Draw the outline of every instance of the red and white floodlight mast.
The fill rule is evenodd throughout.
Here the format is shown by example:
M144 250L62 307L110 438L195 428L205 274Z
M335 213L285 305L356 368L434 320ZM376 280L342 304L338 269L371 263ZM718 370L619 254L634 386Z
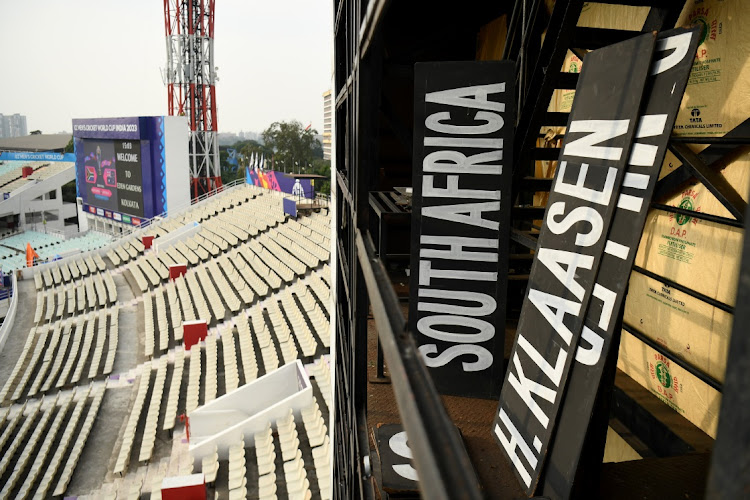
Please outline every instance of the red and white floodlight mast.
M220 189L222 185L220 172L215 91L216 69L213 62L214 0L164 0L164 7L167 55L167 65L165 79L168 89L168 115L188 116L190 132L189 150L192 197L196 198L205 193Z

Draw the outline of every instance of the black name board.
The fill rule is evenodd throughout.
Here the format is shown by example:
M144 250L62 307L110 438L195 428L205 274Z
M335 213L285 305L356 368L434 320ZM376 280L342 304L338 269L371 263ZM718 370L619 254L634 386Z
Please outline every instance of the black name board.
M458 62L420 63L415 65L415 103L412 236L409 323L439 393L473 397L498 398L503 364L505 309L507 286L511 172L514 117L514 63L506 61Z
M641 101L655 43L655 34L649 33L587 54L576 90L576 97L566 130L566 135L549 199L525 298L493 428L496 439L510 461L528 496L535 492L556 422L570 369L592 295L599 301L607 300L595 285L603 252L621 254L623 250L617 242L608 240L607 233L616 206L638 120ZM612 314L611 310L604 308L602 314ZM595 394L584 395L593 399Z
M610 253L605 250L594 290L596 299L589 306L576 354L576 361L571 368L567 389L545 469L542 496L551 499L569 499L593 409L593 396L597 393L607 355L617 357L616 347L612 343L618 313L621 309L635 256L641 237L649 206L694 59L700 35L700 28L670 30L659 34L644 97L634 144L632 148L617 205L609 231L608 240L616 243L620 251Z
M406 432L401 424L379 424L373 430L373 434L380 465L381 482L383 489L390 497L399 498L419 498L419 479L412 460L413 456L409 447Z

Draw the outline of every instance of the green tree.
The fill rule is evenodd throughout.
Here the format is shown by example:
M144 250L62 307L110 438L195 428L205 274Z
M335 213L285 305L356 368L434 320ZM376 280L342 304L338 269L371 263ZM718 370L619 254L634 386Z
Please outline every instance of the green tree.
M273 122L262 134L264 144L274 152L274 162L276 170L304 170L308 165L312 164L315 157L315 147L318 142L315 136L318 132L313 128L305 129L300 122L295 121L289 122Z
M326 180L316 180L315 185L315 192L330 195L331 187L331 166L329 160L319 159L315 159L313 163L313 173L319 175L324 176Z
M313 155L315 159L322 159L324 158L324 154L323 147L321 142L317 140L314 141L313 150Z
M64 153L74 153L74 140L72 136L70 140L64 149Z
M265 159L270 162L273 151L270 147L251 139L250 140L239 141L232 147L236 149L237 153L240 157L239 164L243 167L248 166L250 159L253 155L264 155Z
M63 202L72 203L76 203L76 194L77 196L76 187L75 179L65 184L61 187L62 197Z

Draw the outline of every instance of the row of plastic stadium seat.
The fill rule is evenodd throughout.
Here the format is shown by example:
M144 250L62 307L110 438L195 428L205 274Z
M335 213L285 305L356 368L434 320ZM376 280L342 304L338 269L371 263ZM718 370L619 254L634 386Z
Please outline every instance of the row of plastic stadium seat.
M289 283L293 281L295 277L295 274L293 270L275 254L264 245L260 243L259 239L255 239L250 242L250 247L259 259L260 258L265 265L274 270L275 273L280 276L284 282ZM279 255L283 259L286 255Z
M159 289L156 293L156 300L157 322L154 319L154 300L151 293L146 293L143 295L144 315L145 322L144 329L144 343L145 355L150 358L153 357L156 350L156 343L155 335L158 331L159 343L159 347L158 352L165 350L168 342L167 338L169 325L166 322L166 313L163 295Z
M312 332L303 312L294 298L290 289L285 289L281 294L282 305L287 319L291 325L291 328L303 352L306 357L314 356L318 347L318 343ZM320 336L322 344L327 348L329 343L326 335Z
M5 259L11 257L17 257L21 256L25 258L25 254L24 254L19 250L11 249L4 246L0 246L0 264L5 264ZM0 245L2 245L2 240L0 240Z
M240 320L237 325L237 337L240 348L240 357L242 364L243 371L242 372L246 384L258 378L259 369L256 357L256 352L253 346L253 337L248 322ZM232 333L232 339L234 342L234 333ZM224 343L229 339L223 339Z
M202 231L202 235L224 250L226 245L234 245L276 224L285 218L284 214L276 205L275 197L257 195L253 198L245 196L239 201L232 201L233 197L229 195L221 195L176 217L172 217L153 224L146 233L158 237L166 234L192 221L201 222L208 231Z
M218 354L217 337L214 335L210 335L205 340L206 369L205 370L204 404L216 399L218 387L218 379L217 375L218 363Z
M41 250L63 241L62 237L56 234L48 233L44 233L33 231L25 231L2 240L2 245L8 247L21 251L25 251L27 244L31 244L32 248Z
M311 240L294 236L290 236L279 228L279 230L271 233L269 238L275 245L279 246L306 266L306 268L316 268L320 262L328 260L330 256L330 252L323 249ZM302 275L306 271L302 271Z
M24 394L29 397L54 388L58 389L78 383L84 375L84 367L89 366L86 379L95 379L99 374L109 375L112 371L119 336L118 332L119 310L116 306L110 310L103 309L83 315L32 328L14 368L0 393L0 403L19 400ZM102 359L106 350L106 356L102 365Z
M246 306L252 304L256 298L266 296L270 290L269 285L253 270L239 253L236 250L217 259L217 266L225 272L229 282L239 295L243 302Z
M331 222L330 215L321 213L312 213L310 216L297 219L300 223L309 227L323 236L330 239L331 235Z
M330 290L332 283L332 275L329 264L325 263L322 267L320 272L318 275L327 285Z
M195 309L194 309L187 284L187 280L181 276L174 281L174 287L180 302L175 303L171 298L170 301L170 308L173 304L177 304L183 321L191 321L196 320ZM181 324L178 325L175 321L174 311L172 317L172 324L176 340L182 340L182 328ZM166 288L169 294L169 284Z
M3 246L9 247L21 251L25 251L28 243L39 254L40 258L52 258L56 254L60 254L75 250L83 252L97 249L110 243L112 239L112 236L94 231L91 231L81 236L65 239L58 235L50 233L42 233L34 231L26 231L0 241Z
M16 169L0 175L0 191L10 193L30 182L44 180L52 176L65 170L74 168L75 164L71 162L54 162L50 163L34 162L26 164L34 169L32 174L24 178L23 173L21 168Z
M221 333L222 355L224 363L224 375L226 394L238 388L240 383L238 363L237 353L234 332L232 328L225 327Z
M130 457L135 438L137 428L146 397L149 391L152 367L151 362L147 361L142 367L141 373L139 377L138 391L129 415L113 472L121 475L126 471L129 464Z
M251 245L245 245L240 247L237 254L243 258L245 263L238 259L233 259L234 264L236 265L241 274L247 272L248 267L260 278L265 281L272 290L278 290L282 284L282 278L264 262L262 258L251 249ZM243 271L240 266L244 267L246 270Z
M320 261L300 247L295 249L293 245L280 245L274 237L265 234L257 240L283 265L292 271L293 275L300 276L304 275L308 269L316 267ZM278 234L275 230L273 233Z
M82 236L67 239L63 241L40 250L35 248L41 257L47 257L51 258L58 253L65 253L77 250L82 252L86 252L103 247L111 243L112 237L106 234L91 231Z
M276 348L276 344L279 344L282 355L286 354L289 355L289 339L277 339L275 344L271 334L272 330L268 326L264 318L262 309L258 306L255 311L255 315L251 313L250 320L250 324L252 328L252 337L258 344L262 359L264 372L267 373L277 369L280 365L278 354ZM238 320L242 325L242 318Z
M50 163L38 162L20 162L10 166L4 164L0 170L0 191L6 193L11 193L17 189L24 186L30 182L37 181L42 181L51 177L65 170L75 168L75 163L69 162L54 162ZM23 167L30 166L33 170L32 174L23 178Z
M82 276L106 271L107 267L100 255L96 254L89 254L78 259L68 260L58 264L54 264L34 273L34 277L36 289L40 290L55 287L78 279Z
M302 340L302 327L292 333L285 317L294 314L308 325L307 335L316 343L309 327L311 321L307 316L304 304L327 320L321 311L316 294L304 283L313 276L307 276L304 281L300 281L282 292L255 306L249 319L243 314L233 317L238 329L225 325L220 328L220 337L211 334L204 342L193 345L190 351L187 385L183 388L182 381L186 353L178 345L174 351L174 362L164 412L162 430L174 429L178 403L184 395L185 411L189 412L203 404L256 378L260 374L275 370L280 364L278 353L282 355L284 362L292 361L298 357L295 335ZM174 296L169 303L170 308L179 303L178 297L188 290L190 275L197 276L197 271L160 289L155 292ZM148 407L162 403L163 385L159 390L154 390ZM218 366L219 341L221 345L223 366ZM170 354L154 359L154 363L164 363ZM263 361L261 366L256 358L256 352L260 352ZM151 449L150 443L140 443L143 450ZM151 435L154 426L153 422L147 429L147 435ZM318 279L318 287L327 285ZM224 377L217 376L223 371ZM128 435L135 432L131 428ZM123 470L128 469L125 463Z
M34 320L34 324L39 324L43 321L48 322L68 316L80 314L89 309L98 309L116 303L117 299L116 283L110 273L98 273L75 282L38 292Z
M184 278L187 281L188 287L192 301L192 305L195 307L197 319L205 319L207 323L211 323L213 319L207 302L203 294L202 289L197 277L197 273L192 272L186 274Z
M226 276L215 260L208 263L205 268L211 276L218 292L219 293L231 312L235 314L240 310L242 306L251 304L255 296L250 286L242 279L234 282L234 288ZM228 270L233 268L233 266L226 269Z
M291 219L285 224L283 224L278 227L277 235L285 237L296 245L300 246L306 251L311 253L321 261L328 261L330 258L330 238L322 235L301 224L295 220ZM282 240L284 238L277 238L277 241Z
M94 422L104 395L104 386L93 391L90 386L83 390L74 390L66 395L56 394L52 400L45 398L25 402L5 424L0 439L0 445L5 451L0 462L0 475L8 474L0 492L1 498L46 498L52 496L61 497L65 492L75 469ZM85 415L84 423L79 426L80 419Z
M174 427L178 408L178 404L182 382L185 356L184 355L184 350L180 348L175 350L175 355L173 367L173 371L165 411L163 430L167 430L171 431Z
M261 196L263 192L252 192L244 186L240 186L227 192L212 197L192 207L178 215L159 221L152 222L145 234L157 237L167 234L171 231L191 222L201 222L221 214L228 209L239 206L251 200L255 197Z
M245 449L244 436L241 441L230 447L229 452L229 465L228 486L230 499L243 499L247 497L247 489L246 466Z
M258 375L258 366L255 357L255 338L261 347L261 352L268 350L273 353L273 361L264 360L265 373L277 368L279 364L274 345L270 340L270 333L264 321L257 322L252 328L260 335L254 335L246 319L243 323L244 317L239 317L237 333L231 328L225 328L220 337L209 335L205 342L193 345L190 350L187 383L185 389L186 413L240 386L239 364L242 363L244 383L254 380ZM174 361L166 405L164 405L163 430L170 430L174 428L177 411L177 405L183 390L182 381L185 359L184 350L178 346L174 352ZM157 383L151 397L149 405L151 413L157 412L153 408L162 408L161 404L164 385L157 372ZM168 354L154 360L154 364L159 363L159 370L166 369ZM147 434L145 439L150 440L156 425L154 421L146 428ZM218 366L218 342L222 342L223 366ZM142 457L146 457L153 444L147 441L144 448L142 443ZM224 385L219 392L218 373L224 373ZM260 329L265 328L266 343ZM239 337L239 357L237 353L237 337ZM205 348L205 365L201 362ZM294 345L290 337L287 341ZM286 361L294 361L295 357Z
M207 270L207 266L199 266L195 272L190 273L187 280L194 279L196 283L198 283L202 290L202 295L204 293L207 300L207 304L211 310L211 317L217 321L222 321L226 315L226 309L220 297L220 294L210 278Z
M182 340L182 322L200 318L205 319L210 323L213 319L222 320L226 314L223 303L228 303L232 308L232 313L238 313L242 305L234 290L242 285L242 290L249 291L251 287L245 280L253 271L245 269L230 274L230 281L224 276L222 269L234 269L234 260L224 261L221 266L212 261L208 265L175 280L162 287L144 295L145 326L144 331L145 356L152 357L157 352L162 352L170 347L170 339L175 342ZM275 302L281 300L288 320L296 338L306 357L314 355L318 346L314 331L324 347L329 347L329 324L325 309L314 296L311 289L300 281L283 290L277 295L271 295L267 307L258 309L258 318L262 318L264 308L275 326L275 333L282 339L278 342L286 362L297 358L296 345L287 343L291 331L278 306ZM314 273L304 280L318 289L317 294L328 300L330 292L325 284ZM272 353L267 350L268 362L272 366L277 365ZM265 326L259 333L262 340L268 330ZM261 345L261 350L269 344L264 341ZM292 297L293 292L298 300ZM166 290L167 298L163 298Z
M144 250L144 246L139 237L132 237L113 246L106 254L109 259L115 267L119 267L120 265L138 257Z
M314 472L317 479L318 491L321 499L328 500L332 498L331 483L331 462L328 432L317 402L314 398L312 405L300 411L306 439L301 441L294 415L290 408L286 416L275 420L276 435L275 439L271 422L266 423L265 429L254 434L249 446L244 436L229 448L226 479L229 499L243 499L248 497L247 479L248 475L248 464L246 458L246 448L250 447L254 448L257 474L257 497L261 500L274 500L278 498L278 484L283 484L288 498L294 500L306 500L312 497L308 472ZM222 461L218 459L218 450L214 447L214 452L201 459L200 469L204 476L206 483L212 484L217 481ZM313 459L312 468L306 468L302 450L303 446L309 448ZM281 456L281 470L277 470L277 449ZM194 470L198 467L194 462Z
M30 162L23 160L7 160L0 162L0 176L8 173L16 169L19 169L26 165L30 165Z
M148 462L151 458L155 441L159 415L167 371L168 358L165 356L160 358L153 390L151 396L140 449L139 454L139 462Z
M188 381L186 401L186 413L190 413L198 407L199 403L199 394L201 374L201 348L199 344L195 344L191 346L190 355L190 364L188 376Z
M315 339L312 339L312 348L308 341L308 337L302 335L302 331L296 331L293 333L281 309L277 300L265 301L266 305L263 312L267 315L274 336L277 340L284 359L284 364L293 361L299 357L299 352L296 345L299 345L305 356L310 356L316 350L317 346Z
M186 263L191 266L221 255L237 245L244 249L241 239L252 235L232 223L220 220L220 216L209 220L198 234L168 247L156 254L151 254L136 260L137 269L131 265L131 270L137 282L138 288L142 291L155 287L168 278L168 267L176 263ZM266 233L262 233L250 239L250 244L254 253L267 260L266 266L276 270L276 274L281 274L285 282L293 280L295 275L303 275L308 268L317 266L322 257L329 258L329 252L305 238L300 238L303 244L292 243L289 237L275 236L283 244L287 244L295 250L291 253ZM272 278L274 288L276 280ZM232 221L238 220L235 216Z
M331 408L332 387L331 384L331 374L330 367L326 361L321 358L313 364L313 374L324 398L327 406Z
M48 163L38 162L25 162L12 169L10 169L0 174L0 191L9 193L27 183L31 180L29 177L23 179L23 173L22 168L25 166L31 167L35 172L39 169L49 164Z

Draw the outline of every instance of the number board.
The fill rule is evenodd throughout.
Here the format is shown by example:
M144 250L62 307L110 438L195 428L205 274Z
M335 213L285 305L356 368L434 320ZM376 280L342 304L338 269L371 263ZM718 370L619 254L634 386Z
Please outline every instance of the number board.
M439 393L474 397L498 398L502 373L507 283L513 129L515 120L514 63L508 61L419 63L415 65L415 81L413 199L409 325Z
M650 33L588 53L577 85L576 94L540 234L526 294L493 428L496 439L513 466L527 494L534 495L556 421L567 379L591 297L603 294L595 285L602 253L619 255L624 251L618 243L607 239L607 233L616 206L638 120L640 105L655 43L655 33ZM594 393L584 396L594 399Z

